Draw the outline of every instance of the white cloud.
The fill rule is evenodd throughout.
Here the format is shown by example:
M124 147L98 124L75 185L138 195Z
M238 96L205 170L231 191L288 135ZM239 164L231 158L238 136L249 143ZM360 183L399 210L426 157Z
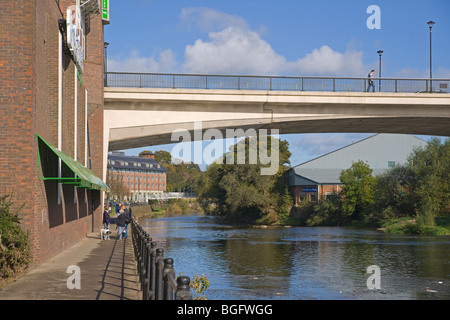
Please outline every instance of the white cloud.
M262 38L261 34L251 29L245 19L209 8L201 7L199 8L184 8L181 13L180 19L184 27L205 31L210 31L207 39L197 39L194 43L185 45L184 60L178 63L172 50L164 50L157 56L145 57L138 51L132 51L128 57L121 59L108 59L108 69L112 71L135 72L159 72L163 73L178 72L214 74L281 75L312 76L318 75L325 76L365 76L369 68L363 64L363 53L350 47L344 52L339 52L326 45L314 49L309 53L295 61L289 61L282 55L276 52L268 42Z
M208 32L216 30L222 30L228 27L233 26L244 30L250 28L244 18L224 13L211 8L201 7L192 7L190 8L183 8L180 17L180 19L185 27L189 28L194 27L199 30Z
M156 73L161 72L171 72L175 70L177 63L175 59L174 54L171 50L166 50L159 53L158 57L142 57L138 50L133 50L127 58L121 59L108 59L108 71L117 72L152 72Z
M360 51L356 51L352 49L348 49L345 53L341 53L334 50L326 45L324 45L318 49L315 49L304 57L295 62L289 64L292 68L294 70L303 75L328 75L351 76L361 76L367 72L368 67L363 64L362 59L363 53Z
M203 8L189 8L183 10L181 18L188 27L193 25L202 30L221 29L218 31L210 32L208 40L198 39L193 45L187 45L185 51L185 60L183 66L183 72L201 73L272 75L325 75L358 76L364 75L369 67L364 66L362 60L363 52L349 49L344 53L338 52L326 45L312 51L303 58L290 62L283 56L274 51L270 44L262 38L258 32L252 31L244 19L219 12L213 9Z
M231 26L219 32L211 32L209 35L209 41L198 40L192 45L187 45L185 52L185 59L183 67L184 71L196 73L214 73L237 74L250 74L261 75L280 72L286 64L285 58L277 54L267 42L261 39L258 33L242 28Z

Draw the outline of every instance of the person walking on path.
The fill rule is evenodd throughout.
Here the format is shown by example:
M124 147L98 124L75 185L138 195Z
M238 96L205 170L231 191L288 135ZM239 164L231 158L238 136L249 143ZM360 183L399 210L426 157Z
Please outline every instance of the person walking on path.
M127 209L125 205L122 206L122 207L124 219L125 225L124 234L124 238L127 239L128 231L127 226L128 228L128 225L131 221L130 213L128 209Z
M110 227L110 219L111 221L110 217L109 210L108 206L105 206L104 212L103 215L103 221L104 227L105 229L109 229Z
M375 88L373 80L373 76L375 72L375 70L371 70L371 71L368 75L368 86L367 91L368 93L371 87L372 87L372 92L375 92Z
M125 219L124 212L121 208L117 216L117 220L116 223L118 230L118 237L119 239L123 239L123 235L125 228Z

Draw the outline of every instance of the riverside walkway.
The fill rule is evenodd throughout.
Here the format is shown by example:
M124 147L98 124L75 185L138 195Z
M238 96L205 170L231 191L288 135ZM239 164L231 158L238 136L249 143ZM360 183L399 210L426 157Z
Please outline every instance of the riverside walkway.
M46 262L38 266L31 271L14 282L3 288L0 292L0 300L141 300L142 296L137 273L135 256L131 236L126 240L117 240L116 233L114 227L110 240L101 240L98 234L90 234L85 239ZM79 266L81 289L68 289L67 280L74 273L67 273L68 266Z

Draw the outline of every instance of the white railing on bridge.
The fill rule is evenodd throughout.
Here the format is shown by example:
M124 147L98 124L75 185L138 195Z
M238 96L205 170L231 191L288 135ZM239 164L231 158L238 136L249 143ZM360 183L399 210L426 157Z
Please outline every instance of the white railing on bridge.
M113 72L107 72L105 75L105 87L153 88L192 89L248 90L283 91L311 91L334 92L365 92L368 88L368 78L332 77L309 77L269 76L209 75L187 74L136 73ZM384 92L425 93L431 92L450 93L450 79L384 78L372 78L375 87L375 91Z
M189 193L179 192L166 192L164 193L153 193L148 196L149 201L150 200L156 200L160 201L172 199L194 198L198 197L195 193L187 192Z

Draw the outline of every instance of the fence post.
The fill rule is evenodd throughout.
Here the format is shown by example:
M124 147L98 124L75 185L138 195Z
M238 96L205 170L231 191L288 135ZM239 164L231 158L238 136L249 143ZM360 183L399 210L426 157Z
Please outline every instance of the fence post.
M175 295L175 300L192 300L192 294L190 290L190 278L187 276L181 276L177 278L177 289Z
M157 243L152 241L151 245L150 254L150 291L151 293L149 299L154 300L155 298L156 278L156 249Z
M155 296L155 300L163 300L164 285L163 280L163 269L161 266L160 262L162 263L164 259L164 249L160 248L159 248L157 249L156 250L156 271Z
M175 271L173 267L173 259L167 257L164 261L164 300L173 300L173 290L169 277L171 277L175 280Z
M145 278L143 284L144 284L142 288L144 300L149 300L151 295L150 294L149 289L150 291L150 281L151 277L150 273L151 259L151 246L152 238L148 236L146 244L146 261Z

